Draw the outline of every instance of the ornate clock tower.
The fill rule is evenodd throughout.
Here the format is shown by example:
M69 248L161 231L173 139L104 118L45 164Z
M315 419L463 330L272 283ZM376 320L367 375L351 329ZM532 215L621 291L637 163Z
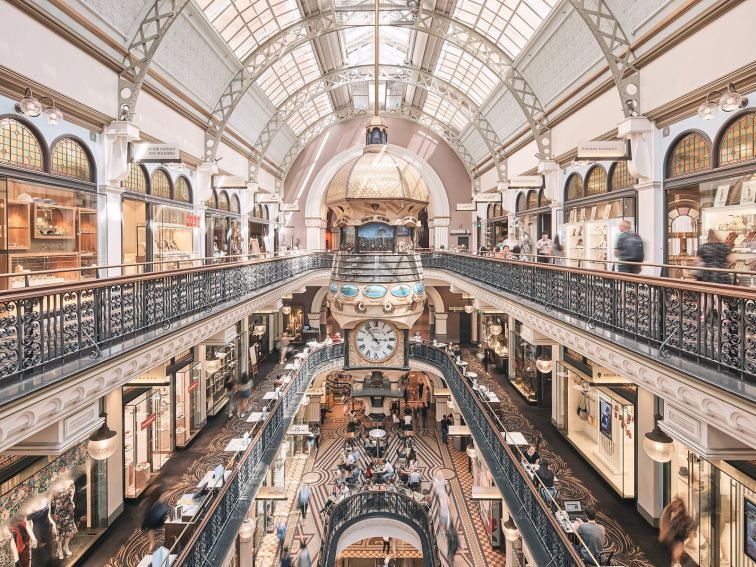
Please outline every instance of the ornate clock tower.
M394 386L400 376L409 369L408 332L422 312L426 299L420 258L415 252L416 230L419 226L418 213L428 205L428 190L418 171L407 162L390 154L386 148L387 128L381 118L373 118L365 131L367 144L361 156L344 165L333 178L326 193L326 203L334 216L335 225L339 227L340 250L335 259L327 297L332 314L344 331L345 348L344 369L352 371L356 383L371 374L374 382L380 374ZM378 409L373 398L372 410Z

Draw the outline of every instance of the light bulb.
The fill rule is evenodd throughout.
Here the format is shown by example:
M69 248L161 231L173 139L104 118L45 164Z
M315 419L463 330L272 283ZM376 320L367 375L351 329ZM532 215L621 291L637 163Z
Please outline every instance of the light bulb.
M36 117L40 115L42 111L42 105L38 98L33 96L31 89L27 89L23 98L18 102L17 110L30 117Z
M699 118L705 120L709 120L713 118L717 113L719 108L717 104L712 102L708 102L708 101L699 106L697 114Z
M719 104L722 110L726 112L731 112L739 108L742 104L743 100L743 96L734 89L730 90L730 84L727 90L720 99Z
M464 307L464 311L469 314L473 312L475 308L474 307L472 304L466 304Z
M63 114L61 110L54 106L51 107L46 109L44 111L48 121L50 125L56 125L63 120Z

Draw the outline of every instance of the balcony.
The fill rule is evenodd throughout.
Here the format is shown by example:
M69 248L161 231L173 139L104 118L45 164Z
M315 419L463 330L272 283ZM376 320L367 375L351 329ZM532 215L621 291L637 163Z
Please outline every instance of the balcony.
M349 253L339 253L334 256L332 280L340 282L388 283L405 283L419 281L422 275L422 267L419 255L403 253L361 254Z

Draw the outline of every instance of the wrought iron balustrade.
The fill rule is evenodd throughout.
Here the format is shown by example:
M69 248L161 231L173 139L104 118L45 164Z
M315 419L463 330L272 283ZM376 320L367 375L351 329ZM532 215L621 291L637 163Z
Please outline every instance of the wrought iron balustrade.
M187 528L171 550L171 554L179 554L173 567L206 567L210 565L219 565L234 542L239 528L272 461L306 390L315 374L323 367L336 360L344 359L344 343L339 343L314 349L293 373L280 398L276 400L265 421L257 426L251 436L251 444L240 457L238 465L199 521ZM221 558L215 562L214 557Z
M318 567L330 567L334 565L339 537L348 527L360 521L372 518L388 518L397 520L409 526L416 531L421 542L425 567L436 567L440 565L432 519L428 508L424 503L416 501L412 495L394 491L366 489L343 499L335 504L326 516L318 563Z
M548 311L584 321L590 330L600 327L656 348L664 360L674 355L722 372L737 379L728 389L747 396L756 380L756 291L750 288L712 284L702 284L667 278L582 269L541 263L508 260L449 253L423 253L422 258L424 268L446 270L499 292L532 302Z
M308 271L331 268L333 255L317 253L246 262L226 263L122 277L118 277L0 292L0 387L29 375L50 369L85 356L98 359L102 349L121 344L146 332L170 328L173 323L234 301L242 301L267 288Z

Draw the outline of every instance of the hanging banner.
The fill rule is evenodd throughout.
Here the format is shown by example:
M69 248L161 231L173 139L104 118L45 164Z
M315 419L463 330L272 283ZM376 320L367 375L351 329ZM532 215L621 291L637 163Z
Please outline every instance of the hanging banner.
M541 188L543 185L543 175L523 175L521 176L512 176L509 180L509 189L532 188Z
M456 211L475 211L476 209L476 204L474 203L457 203L456 206Z
M173 144L138 142L129 142L129 162L136 163L181 163L180 156L179 147Z
M577 150L577 159L580 160L584 159L589 160L627 160L631 159L631 152L630 145L628 140L605 140L603 141L582 141L578 143Z

